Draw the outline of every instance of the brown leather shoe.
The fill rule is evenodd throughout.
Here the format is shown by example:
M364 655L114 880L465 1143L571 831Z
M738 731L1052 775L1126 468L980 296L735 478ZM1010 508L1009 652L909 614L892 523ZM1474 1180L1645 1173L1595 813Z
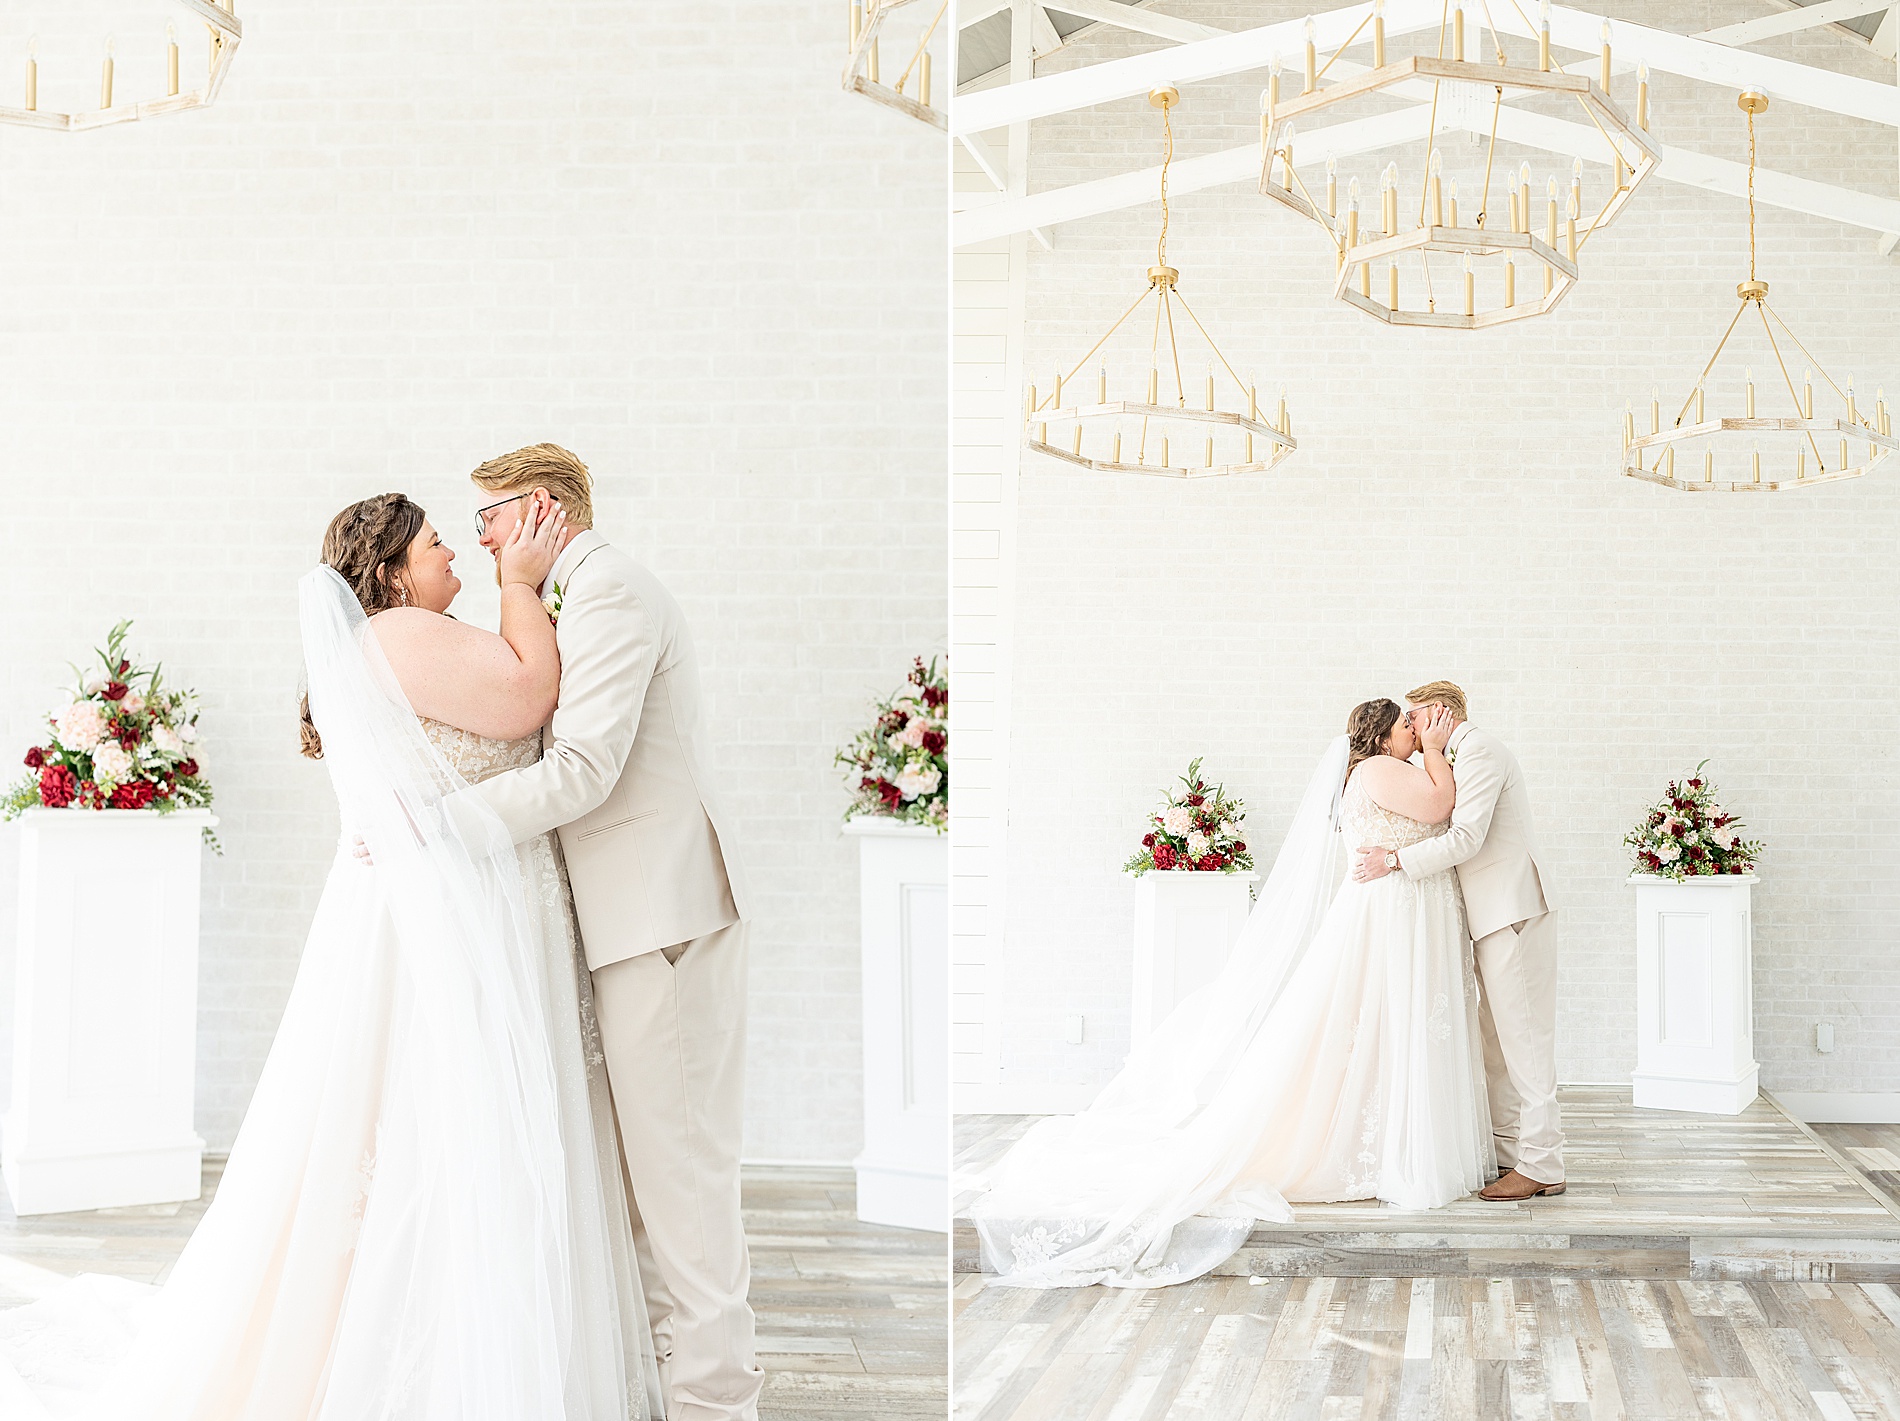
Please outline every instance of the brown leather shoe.
M1479 1197L1493 1201L1520 1201L1544 1195L1562 1195L1567 1188L1563 1181L1547 1184L1533 1180L1513 1169L1506 1172L1482 1190Z

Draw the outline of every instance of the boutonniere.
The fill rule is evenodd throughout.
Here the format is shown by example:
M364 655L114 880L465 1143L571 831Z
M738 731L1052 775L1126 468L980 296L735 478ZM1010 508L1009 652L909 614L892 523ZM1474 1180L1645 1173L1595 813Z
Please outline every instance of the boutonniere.
M541 599L551 623L557 624L563 605L563 589L557 581L552 584L550 592Z
M1445 757L1447 764L1455 768L1455 764L1458 752L1456 748L1448 746L1445 752Z

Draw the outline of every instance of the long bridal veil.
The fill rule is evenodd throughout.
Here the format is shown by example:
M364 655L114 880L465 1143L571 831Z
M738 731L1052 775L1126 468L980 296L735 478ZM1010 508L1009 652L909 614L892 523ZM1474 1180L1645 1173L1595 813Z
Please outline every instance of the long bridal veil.
M626 1217L617 1170L606 1184L589 1117L579 1024L551 1023L542 917L525 894L517 853L497 824L466 828L481 809L450 800L466 786L431 748L347 585L329 568L314 569L299 585L309 697L345 828L369 847L373 871L340 852L314 920L289 1003L216 1197L163 1289L136 1306L132 1344L103 1387L61 1387L56 1344L33 1334L58 1331L57 1318L12 1325L6 1351L27 1386L50 1414L128 1421L296 1416L314 1421L622 1421L658 1412Z
M967 1181L986 1191L970 1207L988 1269L1003 1283L1025 1286L1151 1286L1204 1273L1242 1246L1256 1219L1289 1220L1292 1212L1279 1194L1259 1186L1230 1196L1229 1185L1241 1173L1255 1138L1228 1118L1217 1098L1308 949L1342 881L1344 853L1337 825L1349 749L1343 735L1331 743L1310 780L1277 857L1226 965L1215 980L1182 1000L1084 1113L1040 1120L984 1179Z

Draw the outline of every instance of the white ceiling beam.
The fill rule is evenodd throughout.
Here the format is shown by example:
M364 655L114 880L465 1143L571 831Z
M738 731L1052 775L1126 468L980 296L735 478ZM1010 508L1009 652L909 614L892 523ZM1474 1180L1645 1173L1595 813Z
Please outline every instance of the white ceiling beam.
M986 177L993 183L1000 194L1007 194L1009 187L1005 160L979 135L962 135L958 140ZM1045 251L1053 251L1053 243L1045 228L1031 227L1029 233Z
M1160 168L1151 167L956 214L953 218L953 242L959 247L1020 231L1033 223L1048 226L1156 201ZM1759 202L1883 234L1900 231L1900 202L1758 167L1755 194ZM1421 107L1300 134L1302 162L1375 150L1424 136L1429 112ZM1506 108L1499 117L1499 137L1566 157L1581 155L1594 164L1603 161L1604 144L1595 127ZM1249 144L1173 164L1170 175L1170 193L1198 191L1240 182L1258 183L1260 167L1259 145ZM1655 179L1739 197L1747 192L1747 165L1665 145Z
M1693 38L1714 43L1738 46L1831 23L1843 22L1887 9L1891 0L1822 0L1822 2L1698 33Z
M1040 4L1032 4L1029 10L1034 57L1040 58L1064 48L1065 41L1056 29L1045 8Z
M953 133L982 131L1147 93L1159 84L1184 84L1269 66L1277 56L1297 74L1304 48L1304 19L1295 19L1058 73L969 96L958 104L951 120ZM1389 0L1386 13L1388 38L1438 26L1441 15L1439 0ZM1314 17L1317 45L1328 55L1356 29L1371 7L1362 5Z
M1276 56L1296 74L1304 44L1304 20L1291 20L1051 75L970 96L956 105L951 120L953 133L982 131L1143 94L1162 83L1185 84L1268 67ZM1900 128L1900 88L1618 20L1613 22L1613 53L1622 62L1646 61L1652 69L1732 89L1756 88L1787 102ZM1601 15L1554 5L1550 11L1553 43L1589 54L1600 48ZM1438 26L1441 9L1429 0L1391 0L1386 10L1389 38ZM1329 55L1357 28L1368 7L1354 6L1313 17L1320 51ZM1502 32L1536 38L1509 4L1492 9Z
M1159 165L1032 195L1015 201L989 205L953 215L954 245L964 246L1024 230L1032 224L1047 226L1158 201L1160 172ZM1425 138L1430 122L1429 109L1421 106L1299 134L1302 161L1348 156ZM1172 163L1168 176L1171 196L1246 181L1258 183L1261 153L1256 142Z
M1900 40L1900 5L1889 9L1869 43L1876 54L1889 59L1896 58L1897 44Z
M1049 0L1046 8L1123 29L1177 42L1187 42L1223 36L1231 32L1207 25L1166 15L1113 0Z

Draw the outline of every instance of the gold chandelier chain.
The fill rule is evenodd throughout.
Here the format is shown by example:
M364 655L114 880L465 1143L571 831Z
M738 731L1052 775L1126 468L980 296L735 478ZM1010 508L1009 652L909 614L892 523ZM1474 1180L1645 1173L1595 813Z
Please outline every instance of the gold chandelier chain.
M1170 209L1168 197L1168 178L1173 152L1173 141L1171 123L1171 105L1163 104L1162 109L1164 128L1165 148L1160 180L1160 196L1162 212L1162 220L1157 245L1156 265L1166 267L1165 246L1170 220Z
M1756 280L1757 266L1756 218L1755 199L1755 178L1757 153L1754 114L1751 110L1747 115L1749 144L1748 197L1750 266L1750 281Z

